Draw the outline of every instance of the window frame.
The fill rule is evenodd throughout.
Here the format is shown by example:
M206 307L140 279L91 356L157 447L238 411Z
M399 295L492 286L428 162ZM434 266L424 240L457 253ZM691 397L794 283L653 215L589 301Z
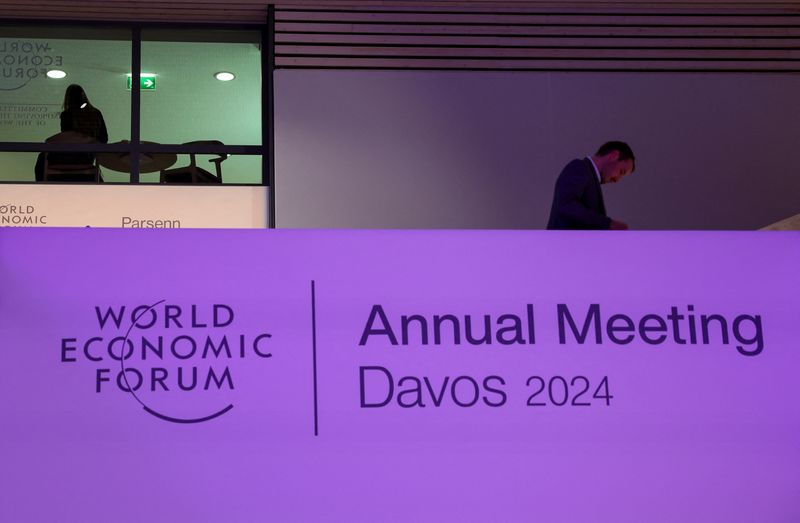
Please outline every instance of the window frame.
M116 182L112 185L139 185L156 186L160 184L142 184L140 180L139 153L208 154L250 155L262 157L261 179L260 183L224 184L215 187L265 186L269 188L268 220L270 229L275 227L274 160L274 95L273 74L275 61L274 52L275 45L274 8L271 4L267 10L265 24L168 23L152 22L107 22L74 20L66 21L0 19L0 27L18 28L56 26L60 27L121 29L130 31L131 53L131 120L130 139L128 143L105 144L74 144L34 142L0 142L0 152L21 152L25 153L56 152L129 153L131 161L130 179L126 182ZM140 80L142 72L142 31L148 29L255 31L260 32L261 100L261 145L225 145L141 144L141 97ZM0 184L17 184L38 183L34 181L0 180ZM47 182L54 185L67 182Z

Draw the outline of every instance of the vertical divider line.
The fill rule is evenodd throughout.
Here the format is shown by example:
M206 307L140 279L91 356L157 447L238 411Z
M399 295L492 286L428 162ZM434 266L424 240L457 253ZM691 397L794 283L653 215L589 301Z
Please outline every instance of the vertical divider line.
M312 319L312 349L313 389L314 415L314 435L319 436L318 423L318 401L317 378L317 347L316 324L316 304L315 281L311 280L311 297Z
M267 10L267 20L266 29L262 28L261 34L262 44L261 56L262 66L262 185L267 184L269 193L268 202L268 228L276 228L275 162L275 143L274 88L275 50L275 4L269 4ZM266 162L264 162L264 155L263 151L264 141L266 141Z
M131 81L131 116L130 161L130 177L129 182L137 185L140 181L140 165L139 158L140 142L141 120L141 94L140 85L142 58L141 56L142 46L142 26L137 24L132 29L132 57L131 72L132 76Z

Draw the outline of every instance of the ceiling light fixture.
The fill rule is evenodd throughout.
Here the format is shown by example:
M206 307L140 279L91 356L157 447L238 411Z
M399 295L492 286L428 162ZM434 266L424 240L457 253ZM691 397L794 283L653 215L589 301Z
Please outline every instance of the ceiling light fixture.
M217 80L225 82L235 79L235 75L230 72L222 71L214 74L214 76Z
M48 70L46 74L48 78L57 79L61 79L66 77L67 76L66 72L65 72L61 70Z

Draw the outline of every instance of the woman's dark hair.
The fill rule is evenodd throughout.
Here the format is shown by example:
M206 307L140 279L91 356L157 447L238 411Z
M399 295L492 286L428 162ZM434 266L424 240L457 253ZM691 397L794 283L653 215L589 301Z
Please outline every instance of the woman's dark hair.
M63 105L63 110L76 109L80 108L84 104L90 105L86 94L83 88L77 84L72 84L67 87L65 94Z

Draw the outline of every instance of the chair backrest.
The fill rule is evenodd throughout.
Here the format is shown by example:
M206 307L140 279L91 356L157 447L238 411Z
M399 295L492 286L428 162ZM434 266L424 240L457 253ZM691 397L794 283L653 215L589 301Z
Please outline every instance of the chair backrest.
M91 143L96 143L96 140L92 137L76 131L63 131L49 137L44 141L47 143L74 143L78 144Z
M214 164L216 176L210 172L196 165L196 153L189 153L190 160L190 164L187 166L160 171L160 183L222 183L222 174L221 163L228 158L228 154L218 154L218 158L214 158L208 161ZM223 142L215 140L201 140L184 143L183 145L224 145Z
M100 170L93 155L89 153L44 153L44 181L100 181ZM72 143L76 144L97 143L94 138L75 131L63 131L47 138L45 143Z

